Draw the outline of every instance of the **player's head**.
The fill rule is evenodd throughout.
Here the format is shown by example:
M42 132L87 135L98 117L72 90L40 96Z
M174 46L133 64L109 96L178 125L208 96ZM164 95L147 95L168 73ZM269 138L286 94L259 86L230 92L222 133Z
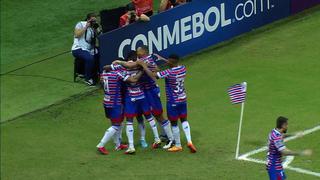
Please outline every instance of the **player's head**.
M137 52L133 50L131 51L127 54L126 61L136 61L137 59Z
M179 56L175 54L170 54L172 55L169 55L167 64L168 64L169 67L174 67L178 65L179 63L180 57Z
M276 128L280 130L284 133L286 133L288 129L288 118L281 116L277 118L276 127Z
M149 50L148 46L144 45L143 45L137 48L137 54L139 58L149 55Z

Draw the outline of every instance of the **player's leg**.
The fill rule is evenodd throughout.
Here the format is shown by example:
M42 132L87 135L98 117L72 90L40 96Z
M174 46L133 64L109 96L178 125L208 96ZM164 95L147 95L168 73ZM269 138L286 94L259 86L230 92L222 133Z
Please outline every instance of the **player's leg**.
M125 101L124 116L125 116L127 121L126 126L126 132L128 140L129 147L125 153L128 154L133 154L135 153L134 142L134 138L133 134L134 134L133 120L136 115L137 111L136 104L129 99L131 98L126 98Z
M167 114L169 119L171 123L172 128L173 138L175 143L176 144L167 150L170 152L177 152L182 151L182 148L180 138L180 130L178 124L178 118L179 118L177 110L175 105L170 103L167 103Z
M161 145L161 141L159 137L158 131L155 119L154 118L151 114L150 107L148 103L145 98L137 101L138 106L139 108L143 113L151 128L154 136L154 142L152 146L153 148L157 148Z
M144 121L144 119L142 115L138 115L136 118L138 122L138 126L140 131L140 144L142 148L147 148L148 146L148 145L145 139L146 133Z
M115 134L113 137L114 139L115 146L115 150L118 151L123 150L128 148L128 145L127 144L123 144L122 141L122 135L123 123L122 123L124 118L122 114L122 118L121 123L119 127L119 129Z
M189 122L187 120L187 103L183 103L178 105L177 104L177 108L181 122L183 131L184 131L185 136L187 140L187 145L191 152L194 153L197 151L195 147L192 142L191 136L191 132Z
M177 152L182 151L182 148L180 138L180 131L179 127L178 122L177 120L170 120L171 122L173 134L175 144L173 144L175 145L171 147L167 150L170 152Z
M107 155L108 153L108 151L104 147L107 142L114 136L119 129L121 122L121 117L117 117L119 116L117 107L109 108L105 107L105 111L106 117L110 119L112 124L105 132L102 138L97 146L98 150L101 154Z
M171 128L170 121L164 118L163 114L163 110L161 101L159 93L160 93L160 90L154 90L148 99L151 107L151 111L153 115L157 120L160 125L161 123L161 133L160 137L162 137L161 139L167 143L165 148L166 148L170 147L173 141L173 137Z
M152 115L156 118L157 122L161 125L162 123L165 120L162 114L163 112L162 104L160 98L160 88L156 88L152 89L145 91L145 95L151 109ZM160 137L163 142L166 142L168 139L168 137L166 133L164 128L161 126L160 125Z

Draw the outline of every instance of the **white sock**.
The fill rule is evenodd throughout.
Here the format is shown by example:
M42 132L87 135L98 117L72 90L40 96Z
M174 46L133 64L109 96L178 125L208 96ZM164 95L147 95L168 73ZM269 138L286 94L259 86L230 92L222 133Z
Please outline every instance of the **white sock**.
M140 131L140 140L145 140L146 131L145 128L144 121L139 121L138 124Z
M157 128L156 123L153 117L152 117L148 119L147 119L153 132L155 141L160 141L160 140Z
M188 122L189 121L185 121L183 122L182 123L182 127L188 143L192 143L191 139L190 126Z
M161 129L160 127L160 133L162 136L167 135L168 136L165 129L160 122L161 126L160 125Z
M119 147L121 145L121 141L122 127L123 129L122 124L120 127L119 125L119 130L115 133L113 137L114 141L116 147Z
M104 135L100 142L97 146L98 148L103 147L104 147L107 142L112 138L117 131L118 129L118 127L114 126L112 126L110 127L106 130Z
M173 139L173 134L172 133L170 121L166 120L165 119L162 123L161 128L162 126L162 128L165 132L165 133L170 141L174 140Z
M179 147L181 147L180 135L179 126L178 125L176 126L172 126L173 136L175 141L175 145Z
M133 122L127 122L126 127L126 133L128 138L129 148L134 148L134 141L133 132L134 134Z

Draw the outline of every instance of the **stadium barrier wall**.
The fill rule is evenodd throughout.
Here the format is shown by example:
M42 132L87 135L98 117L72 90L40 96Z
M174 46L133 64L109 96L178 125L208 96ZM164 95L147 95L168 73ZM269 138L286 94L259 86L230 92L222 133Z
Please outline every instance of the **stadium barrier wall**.
M291 13L294 14L302 11L306 9L310 8L319 4L320 4L320 0L291 0Z
M286 17L290 15L293 7L299 6L300 2L291 3L291 0L234 0L230 1L226 0L198 0L172 9L151 17L151 22L140 22L129 25L101 35L99 36L100 48L100 69L104 65L109 64L114 60L120 57L125 57L127 52L143 44L148 45L151 53L158 53L166 57L170 54L173 53L183 56L187 55L229 39L275 21ZM311 2L312 0L302 0Z

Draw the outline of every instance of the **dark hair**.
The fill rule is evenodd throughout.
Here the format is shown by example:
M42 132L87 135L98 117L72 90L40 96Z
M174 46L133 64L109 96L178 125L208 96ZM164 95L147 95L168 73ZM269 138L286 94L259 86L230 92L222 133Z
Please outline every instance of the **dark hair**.
M97 15L96 14L92 12L93 13L88 13L85 20L86 20L86 21L92 17L96 17Z
M283 125L284 124L288 122L288 118L281 116L277 118L276 128L277 128L281 129Z
M136 9L133 3L130 3L126 5L126 10L129 11L135 11Z
M137 55L136 51L133 50L131 51L127 54L126 60L128 61L131 60L136 61L137 57Z

